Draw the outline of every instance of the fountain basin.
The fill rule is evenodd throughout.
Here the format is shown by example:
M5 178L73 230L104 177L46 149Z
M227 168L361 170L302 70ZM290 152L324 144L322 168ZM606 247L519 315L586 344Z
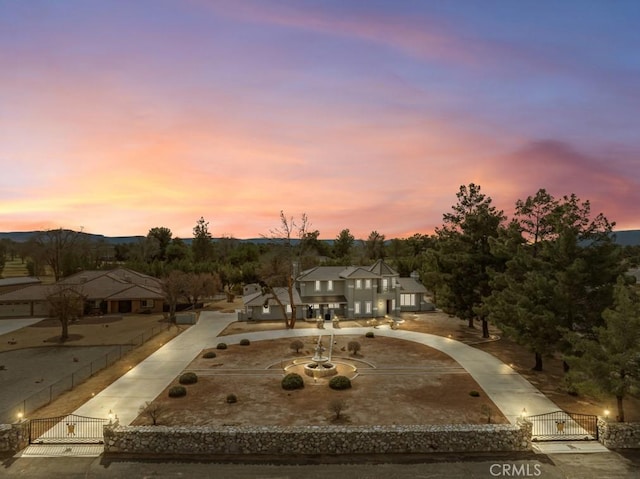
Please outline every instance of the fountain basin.
M337 370L336 365L329 362L324 362L320 363L309 363L304 365L304 371L305 375L315 378L322 378L335 375L337 374Z

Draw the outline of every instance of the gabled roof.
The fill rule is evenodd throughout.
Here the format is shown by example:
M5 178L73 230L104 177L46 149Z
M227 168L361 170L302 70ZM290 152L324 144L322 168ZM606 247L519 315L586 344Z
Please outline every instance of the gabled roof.
M298 281L335 280L339 280L341 276L341 272L346 268L343 266L319 266L303 271L297 279Z
M0 287L12 286L40 284L41 280L36 277L24 276L22 277L14 277L4 278L0 279Z
M403 278L396 278L396 280L400 286L401 293L426 293L427 291L426 287L417 281L413 278L401 277Z
M381 259L376 261L373 265L369 267L369 271L373 272L381 276L397 276L400 274L392 268L386 263Z
M278 304L274 297L269 293L256 292L243 297L243 302L245 306L263 306L267 300L269 305L276 305ZM282 287L275 287L273 290L283 304L290 304L288 288ZM301 305L302 303L298 292L294 288L293 293L294 305Z
M62 285L72 288L90 300L105 300L160 299L164 298L161 287L161 282L156 278L123 268L119 268L115 270L101 271L83 271L63 279L54 285L39 285L27 286L18 290L0 294L0 302L15 301L45 301L50 294L56 292L52 288Z
M340 276L346 279L376 279L380 277L379 275L369 270L364 267L349 267L342 272Z

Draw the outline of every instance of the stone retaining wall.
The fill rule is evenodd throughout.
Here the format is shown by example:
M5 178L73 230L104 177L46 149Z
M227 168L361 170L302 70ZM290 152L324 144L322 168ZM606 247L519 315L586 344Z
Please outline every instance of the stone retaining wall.
M365 454L388 453L469 452L525 451L531 450L531 423L526 421L516 425L435 425L413 426L378 426L362 427L350 426L280 427L276 426L260 427L243 426L218 428L206 427L123 426L105 426L105 453L166 455L271 454Z
M623 448L640 448L640 423L621 423L599 418L598 421L598 430L599 440L605 447L614 449Z
M0 453L11 452L16 452L26 447L29 441L29 436L28 421L24 421L16 424L0 424Z

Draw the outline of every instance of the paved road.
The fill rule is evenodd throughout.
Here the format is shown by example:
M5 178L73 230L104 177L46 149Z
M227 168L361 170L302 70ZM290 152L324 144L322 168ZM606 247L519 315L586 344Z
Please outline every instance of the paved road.
M490 479L498 477L525 477L545 479L637 479L640 475L640 451L626 458L615 453L593 454L568 454L553 456L525 454L486 455L413 456L398 464L399 458L379 457L355 458L358 463L344 464L315 464L310 460L298 458L300 464L278 465L268 461L262 464L238 464L205 462L194 460L177 461L173 460L111 460L102 458L10 458L0 465L0 477L12 478L47 479L58 477L66 479L113 479L158 478L273 479L441 479Z

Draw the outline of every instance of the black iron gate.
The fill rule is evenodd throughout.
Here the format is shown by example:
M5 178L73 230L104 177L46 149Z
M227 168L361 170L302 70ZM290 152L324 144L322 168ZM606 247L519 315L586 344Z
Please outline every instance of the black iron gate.
M532 441L555 441L598 440L597 416L559 411L527 417L532 424Z
M79 416L72 414L70 415L40 419L31 419L29 429L29 444L101 444L104 442L103 431L103 426L108 423L108 419L94 418Z

